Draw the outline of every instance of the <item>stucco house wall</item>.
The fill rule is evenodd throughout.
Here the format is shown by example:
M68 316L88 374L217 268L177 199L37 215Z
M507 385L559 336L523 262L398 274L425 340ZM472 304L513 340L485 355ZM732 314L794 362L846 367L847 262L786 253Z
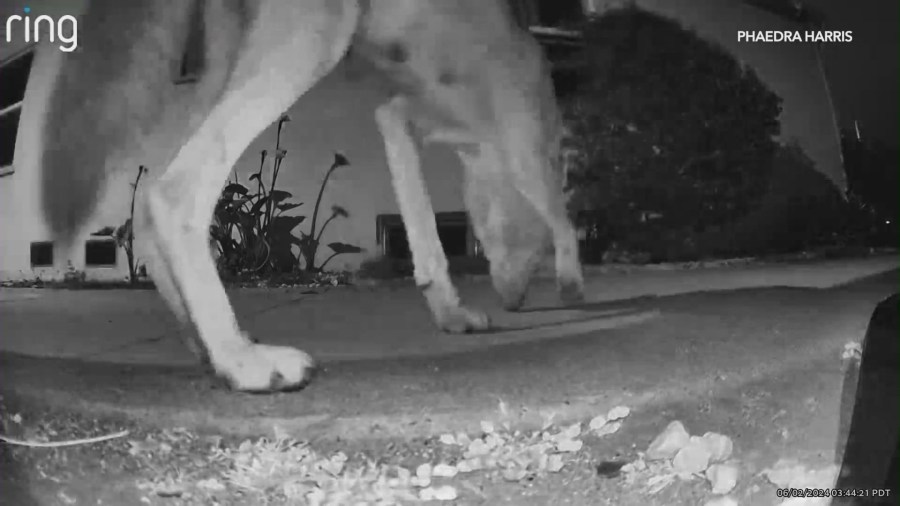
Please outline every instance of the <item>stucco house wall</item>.
M334 172L321 205L324 213L334 204L346 207L351 217L333 221L323 239L354 244L366 249L366 253L339 256L328 265L332 268L356 269L364 259L377 255L381 249L377 239L376 215L398 213L392 190L381 139L375 127L373 111L383 98L380 88L342 64L286 112L293 118L282 134L282 146L289 151L279 178L279 187L294 194L294 200L305 203L296 211L310 217L319 185L336 152L344 154L352 164ZM824 173L842 185L839 147L833 132L832 111L811 47L797 44L772 46L736 42L737 29L778 29L785 23L733 0L638 0L639 5L677 19L732 51L737 57L756 68L761 78L784 99L783 137L796 138ZM127 273L125 258L120 250L115 267L85 267L83 244L72 252L54 251L54 267L33 269L30 262L30 243L50 240L40 212L38 153L41 111L54 73L64 53L42 41L39 46L28 84L16 142L13 171L0 177L0 280L61 277L68 263L95 279L122 279ZM461 171L454 154L444 147L429 147L423 155L424 172L436 212L462 211ZM122 223L127 216L134 168L123 169L121 176L109 182L108 192L87 231ZM258 167L260 149L273 149L275 134L274 125L261 134L235 166L242 182ZM33 13L76 15L83 10L84 0L34 0L29 3ZM0 32L0 64L24 48L23 41L7 42ZM4 0L0 5L0 20L22 8ZM611 1L591 0L590 8L599 11L618 4ZM150 166L150 179L162 168ZM139 236L136 250L139 258L143 249Z

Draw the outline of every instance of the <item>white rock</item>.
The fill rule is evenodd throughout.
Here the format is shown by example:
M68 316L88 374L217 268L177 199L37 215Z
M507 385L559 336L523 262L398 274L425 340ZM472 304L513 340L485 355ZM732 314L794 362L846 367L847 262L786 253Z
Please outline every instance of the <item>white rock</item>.
M738 502L733 498L729 496L722 496L713 498L705 502L702 506L738 506Z
M840 468L834 463L823 468L808 470L801 475L793 477L788 486L792 488L833 488Z
M226 486L219 480L215 478L209 478L197 482L196 487L212 491L222 491L226 489Z
M503 470L501 474L505 480L513 482L521 481L523 479L527 476L527 471L524 469L516 467L511 467Z
M490 434L494 432L495 428L493 423L489 421L482 421L480 422L481 430L486 434Z
M576 452L580 450L583 446L583 442L581 440L573 439L566 439L558 442L556 446L557 451L566 453L571 452Z
M431 477L421 477L415 476L410 479L410 483L414 486L421 488L428 487L431 483Z
M732 490L736 485L739 473L738 469L735 465L729 464L712 464L706 471L706 476L712 487L712 493L717 494L726 494Z
M494 433L489 433L485 438L485 443L489 449L493 449L502 445L504 441L498 434Z
M457 443L455 436L452 434L444 434L440 436L439 440L442 444L449 445L456 445Z
M433 469L431 463L423 463L417 467L415 473L418 478L431 478Z
M425 501L450 501L455 500L458 496L456 488L448 485L437 487L430 487L420 490L419 495L419 499Z
M464 460L462 463L467 464L468 468L474 471L480 470L484 468L485 464L483 459L479 457L475 457Z
M443 464L437 464L432 470L431 475L434 477L439 477L450 478L454 477L458 473L458 469L454 466Z
M672 461L673 469L676 473L700 473L706 470L709 464L710 458L710 453L702 443L689 443L678 451Z
M681 449L689 443L690 436L680 421L673 421L652 441L647 450L646 455L649 460L658 460L671 458Z
M490 449L484 441L480 439L474 439L468 446L466 454L467 457L485 455L489 453Z
M622 472L627 474L632 473L636 473L641 472L647 469L647 463L641 458L637 458L639 459L633 461L626 464L621 468Z
M616 406L608 411L607 417L609 421L619 420L629 416L630 412L630 408L626 406Z
M733 451L733 443L730 437L718 433L710 432L706 432L701 438L697 438L706 448L710 452L710 462L723 462L729 458ZM692 437L692 441L696 438Z
M599 437L610 435L618 431L621 427L622 423L618 421L614 422L608 423L595 432L595 435Z
M555 473L561 471L564 465L562 458L562 456L558 454L554 454L549 456L546 469L550 472Z
M848 360L853 359L858 360L861 358L862 350L861 343L852 341L845 344L843 349L842 356L842 360Z
M780 488L786 488L793 482L806 474L806 467L794 459L781 458L771 467L763 470L760 474L767 478L771 483Z
M605 425L606 425L608 420L605 415L598 415L592 419L589 423L589 429L595 431L601 429Z
M553 437L557 440L573 439L581 435L581 423L575 423L560 432Z

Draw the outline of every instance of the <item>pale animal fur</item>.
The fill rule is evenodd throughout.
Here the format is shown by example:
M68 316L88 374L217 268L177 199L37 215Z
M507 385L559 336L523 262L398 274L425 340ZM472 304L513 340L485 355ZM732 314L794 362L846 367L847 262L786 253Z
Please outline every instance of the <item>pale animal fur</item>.
M554 247L558 285L565 301L580 300L583 285L575 231L566 213L559 162L560 121L546 63L538 43L514 22L503 0L93 0L81 23L81 50L65 56L48 105L43 138L43 195L48 222L60 242L72 242L90 216L109 174L142 163L166 169L145 191L143 219L138 228L153 239L151 274L162 296L178 316L194 325L200 350L216 372L235 389L250 391L287 390L305 385L314 367L313 359L299 349L258 344L241 332L210 255L207 236L214 204L231 168L253 139L335 66L349 50L390 83L391 97L376 110L376 123L382 136L395 192L413 256L415 282L421 287L437 325L448 332L484 331L490 324L485 312L461 305L438 236L432 207L420 168L419 148L423 142L451 144L458 152L464 169L465 201L475 231L490 261L493 283L508 310L522 305L530 277L548 247ZM205 29L204 56L200 81L187 85L174 85L172 71L183 55L193 10L200 5Z

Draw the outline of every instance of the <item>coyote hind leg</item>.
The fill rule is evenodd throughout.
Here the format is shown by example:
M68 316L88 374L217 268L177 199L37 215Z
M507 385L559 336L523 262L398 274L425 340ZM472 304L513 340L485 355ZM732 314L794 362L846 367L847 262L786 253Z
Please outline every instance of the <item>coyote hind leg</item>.
M525 198L530 202L552 231L555 254L555 264L557 283L561 299L566 303L577 303L583 301L583 276L578 251L577 233L567 213L562 185L551 176L536 168L514 174L513 183Z
M577 233L568 215L559 156L559 115L552 89L545 76L538 85L520 94L507 94L499 99L509 111L526 110L529 114L505 114L502 108L500 113L498 154L507 162L499 165L506 170L511 185L519 191L523 197L533 205L537 213L552 230L557 283L562 300L566 303L574 303L583 301L583 276L579 256ZM528 103L540 105L529 107Z
M213 369L236 390L263 392L301 388L309 379L315 366L312 358L303 351L291 347L256 344L240 328L216 270L208 246L209 226L217 196L231 168L253 139L334 66L345 53L358 20L358 6L352 1L320 0L316 3L304 2L305 10L275 2L261 3L251 26L245 36L244 46L225 91L197 130L183 145L167 169L147 191L145 205L161 279L160 293L174 311L185 313L194 325Z
M490 272L493 285L506 311L518 311L524 303L531 280L545 255L551 246L550 229L532 205L510 183L499 178L504 173L495 170L499 163L492 148L487 145L480 145L476 154L458 149L458 155L465 168L465 202L475 234L484 249L485 255L490 264Z
M490 320L484 312L462 306L448 272L448 263L438 235L432 206L422 175L418 150L410 131L406 101L399 96L376 109L376 122L384 141L388 163L398 204L407 233L414 264L414 276L417 284L423 291L437 325L443 330L456 333L484 330L490 326Z

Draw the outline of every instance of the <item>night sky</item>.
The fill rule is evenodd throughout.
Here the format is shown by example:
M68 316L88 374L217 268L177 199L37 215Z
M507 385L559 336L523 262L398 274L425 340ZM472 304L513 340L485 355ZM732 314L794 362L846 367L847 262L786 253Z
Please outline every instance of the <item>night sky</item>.
M852 127L854 119L860 122L863 136L876 137L894 147L898 147L898 124L900 117L900 82L898 78L900 55L900 0L865 0L857 2L846 0L811 0L810 4L818 8L825 16L826 30L853 30L853 41L849 43L824 44L823 49L825 64L842 127Z

